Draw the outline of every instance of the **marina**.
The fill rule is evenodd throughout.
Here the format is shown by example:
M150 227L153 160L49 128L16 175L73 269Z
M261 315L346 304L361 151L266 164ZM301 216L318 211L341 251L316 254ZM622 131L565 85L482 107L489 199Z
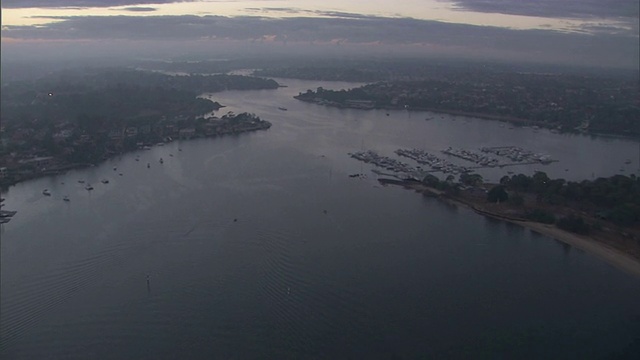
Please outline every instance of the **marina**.
M480 148L485 154L463 149L450 147L440 152L444 154L474 163L476 166L465 166L456 164L421 149L397 149L394 154L412 159L422 165L426 165L429 169L424 169L420 166L415 167L395 159L381 155L371 150L349 153L351 157L363 162L372 164L383 169L394 172L394 175L377 170L373 171L379 175L395 176L397 178L399 173L405 177L420 179L427 173L441 172L447 174L457 175L478 169L537 164L547 165L558 160L552 160L549 156L539 154L517 147L506 146L502 147ZM509 158L513 162L505 162L486 154L493 154Z
M366 151L362 151L354 153L348 153L351 157L366 163L370 163L376 166L392 171L396 172L409 173L414 173L418 170L411 166L396 159L390 158L391 157L382 156L371 150Z
M470 150L449 147L441 152L476 164L479 166L468 167L468 169L474 169L500 167L523 165L534 165L538 164L547 165L558 161L553 159L549 155L540 154L514 146L500 146L496 147L484 147L480 148L481 154ZM512 162L505 162L485 154L492 154L507 158Z
M495 147L484 147L480 148L481 152L490 154L494 154L503 157L505 157L518 164L533 164L538 163L546 165L556 161L551 158L550 156L533 152L516 146L497 146Z
M442 151L442 153L463 159L483 166L490 167L503 166L506 165L502 163L497 159L493 158L486 155L476 153L472 151L463 149L458 149L450 147Z
M399 149L394 152L398 155L412 159L421 164L429 166L432 169L425 172L440 172L454 174L459 174L468 172L471 170L466 167L454 164L444 159L438 157L423 150L414 148L415 149Z

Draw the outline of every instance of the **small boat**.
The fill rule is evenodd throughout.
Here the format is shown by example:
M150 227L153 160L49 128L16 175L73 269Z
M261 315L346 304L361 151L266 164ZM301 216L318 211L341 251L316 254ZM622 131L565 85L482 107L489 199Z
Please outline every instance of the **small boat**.
M109 180L105 179L104 179L100 181L104 184L108 184L109 182Z
M17 213L17 211L1 210L0 211L0 218L9 218L13 216Z
M117 169L117 167L114 167L113 170L116 171Z
M169 154L170 157L173 157L173 154Z
M79 181L77 182L82 184L86 182L83 180L77 180Z
M287 111L288 109L284 107L278 107L279 110L283 111Z
M69 196L64 196L63 199L63 201L68 202L71 200L67 197Z
M46 196L51 196L51 193L46 189L44 190L43 190L42 194Z
M139 158L135 158L135 161L139 161Z
M85 185L85 189L88 191L90 191L94 189L89 183L86 187Z
M161 157L159 161L162 165L163 162L163 160Z
M123 176L123 173L119 173L119 176Z

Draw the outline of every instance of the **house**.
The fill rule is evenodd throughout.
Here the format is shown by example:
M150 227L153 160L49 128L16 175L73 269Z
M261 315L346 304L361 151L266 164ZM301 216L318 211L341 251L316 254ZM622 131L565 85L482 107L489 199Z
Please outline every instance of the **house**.
M64 141L68 139L72 136L73 132L71 129L64 129L66 130L62 130L53 134L53 140L57 143Z
M19 161L20 165L38 170L48 169L47 168L53 165L54 161L54 157L49 156L45 157L37 157L29 159L24 159Z
M138 128L136 127L127 127L125 133L126 131L126 137L134 137L138 135Z
M179 130L179 138L182 139L190 139L194 137L195 137L195 128L185 128Z
M108 134L109 138L114 141L119 141L123 140L123 132L119 130L110 130Z
M374 107L374 103L372 101L368 100L346 100L346 105L352 108L361 109L371 109Z

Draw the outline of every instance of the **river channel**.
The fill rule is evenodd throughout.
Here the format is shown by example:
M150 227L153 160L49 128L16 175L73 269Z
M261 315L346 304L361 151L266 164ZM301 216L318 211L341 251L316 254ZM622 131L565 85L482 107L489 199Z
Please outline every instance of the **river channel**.
M178 141L119 156L96 166L17 184L4 193L5 209L18 211L10 222L1 226L1 321L0 354L3 359L174 359L275 359L298 358L334 359L491 358L601 358L640 348L640 281L591 255L525 229L483 217L400 188L379 186L370 166L350 158L346 153L370 149L391 157L397 148L420 148L436 154L450 146L474 150L484 146L517 146L548 155L559 162L510 168L515 172L546 171L549 176L575 180L638 172L638 142L622 139L556 134L543 129L517 128L498 122L447 115L400 111L337 109L297 101L291 97L310 88L347 88L354 84L279 79L287 87L261 91L233 91L209 95L225 106L219 113L249 111L274 124L269 130L218 138ZM486 179L497 180L507 170L494 168L480 171ZM349 178L352 173L367 173L367 178Z

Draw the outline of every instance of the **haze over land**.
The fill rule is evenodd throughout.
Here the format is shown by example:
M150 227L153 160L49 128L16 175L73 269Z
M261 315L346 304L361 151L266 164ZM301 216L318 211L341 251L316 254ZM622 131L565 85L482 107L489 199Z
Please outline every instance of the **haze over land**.
M459 358L636 358L640 350L640 131L638 0L252 0L2 0L2 61L0 141L0 359L80 358L149 359Z
M586 1L574 0L552 1L465 1L426 0L361 2L327 1L172 1L120 0L110 1L90 0L24 1L11 0L2 2L2 64L28 59L46 62L87 59L104 62L109 60L139 58L227 58L241 55L266 56L276 54L320 55L441 56L483 60L521 61L637 69L639 60L638 33L638 2L633 0Z

